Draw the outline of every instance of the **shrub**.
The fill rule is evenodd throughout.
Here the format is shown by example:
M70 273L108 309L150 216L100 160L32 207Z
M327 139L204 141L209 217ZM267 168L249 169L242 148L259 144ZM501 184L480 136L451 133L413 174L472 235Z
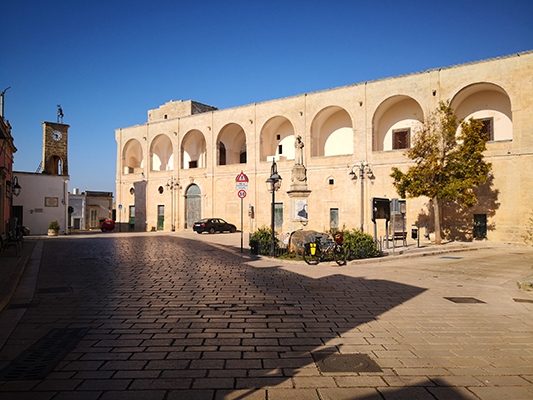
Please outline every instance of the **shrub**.
M253 254L266 255L270 254L272 232L270 228L262 227L252 234L250 240L250 244L251 250ZM279 241L275 235L274 237L275 250L277 250L279 246Z
M58 221L56 220L57 221L53 221L49 224L49 228L47 229L52 230L59 231L60 227Z
M376 247L376 245L372 236L358 230L353 229L350 231L343 231L343 247L349 260L379 257L380 255Z

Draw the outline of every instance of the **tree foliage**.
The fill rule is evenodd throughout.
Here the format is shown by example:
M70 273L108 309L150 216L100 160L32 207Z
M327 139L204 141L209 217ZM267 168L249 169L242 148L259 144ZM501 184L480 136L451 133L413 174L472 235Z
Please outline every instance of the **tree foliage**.
M393 166L391 176L394 180L394 184L399 195L403 198L413 198L421 196L426 196L430 198L434 209L436 242L440 243L441 239L440 218L440 207L442 201L451 200L459 200L464 207L470 207L478 201L473 190L476 186L485 182L489 176L491 164L484 161L483 155L488 137L482 133L482 122L471 118L468 122L458 120L448 101L441 101L436 111L429 116L415 133L412 147L407 150L406 155L415 162L405 173ZM457 135L459 125L461 129Z

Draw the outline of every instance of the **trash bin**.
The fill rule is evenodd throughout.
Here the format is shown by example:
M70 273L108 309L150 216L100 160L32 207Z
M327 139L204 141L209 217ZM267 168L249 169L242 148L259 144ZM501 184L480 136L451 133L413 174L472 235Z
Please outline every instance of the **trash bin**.
M417 239L418 237L418 228L412 228L412 232L411 235L412 239Z

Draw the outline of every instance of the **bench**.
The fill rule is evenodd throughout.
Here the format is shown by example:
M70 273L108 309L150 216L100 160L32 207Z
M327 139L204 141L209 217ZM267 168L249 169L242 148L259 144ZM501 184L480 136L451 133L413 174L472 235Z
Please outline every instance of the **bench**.
M392 233L392 239L393 241L398 240L402 240L404 246L407 246L407 240L406 242L407 236L407 232L405 231L395 231L393 232Z
M1 250L4 251L9 247L14 247L15 249L15 253L18 254L19 249L19 245L22 246L22 238L15 233L15 231L10 231L12 232L5 233L1 235Z

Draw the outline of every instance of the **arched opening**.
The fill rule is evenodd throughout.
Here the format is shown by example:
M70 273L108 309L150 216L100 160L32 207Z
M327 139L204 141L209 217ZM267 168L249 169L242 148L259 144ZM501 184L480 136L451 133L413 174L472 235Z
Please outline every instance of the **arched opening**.
M194 222L201 219L201 191L198 185L192 184L187 188L185 198L186 196L185 219L186 224L185 228L192 228Z
M279 116L277 116L268 120L263 127L261 133L261 148L260 152L261 156L261 161L272 161L273 156L278 160L287 160L294 159L295 155L294 146L294 135L295 135L293 126L287 118Z
M373 119L373 151L380 151L403 150L410 147L412 140L412 135L417 128L421 126L424 116L422 109L417 101L408 96L398 95L389 98L382 102L376 110Z
M218 149L218 155L219 161L218 165L226 165L226 148L223 142L219 142Z
M126 174L139 173L143 171L144 165L142 147L138 140L134 139L128 141L124 147L122 160L123 166L123 173Z
M206 160L207 155L206 148L206 142L203 133L198 130L192 130L185 135L182 141L181 150L181 169L204 168L207 166Z
M49 174L54 175L63 175L62 170L62 162L61 157L57 156L58 155L54 155L49 158Z
M499 86L489 83L477 83L464 88L457 93L452 100L451 105L459 119L468 120L471 118L482 120L484 132L488 135L490 141L513 140L513 127L511 101L505 90Z
M353 126L351 117L345 109L337 106L331 106L319 112L314 119L311 128L311 153L312 157L346 155L353 154Z
M152 141L151 150L151 170L156 171L164 171L173 170L173 149L171 141L168 136L164 135L159 135Z
M222 128L217 138L218 158L218 165L229 165L233 164L246 163L247 159L246 154L247 154L246 145L246 136L243 129L239 124L231 123Z

